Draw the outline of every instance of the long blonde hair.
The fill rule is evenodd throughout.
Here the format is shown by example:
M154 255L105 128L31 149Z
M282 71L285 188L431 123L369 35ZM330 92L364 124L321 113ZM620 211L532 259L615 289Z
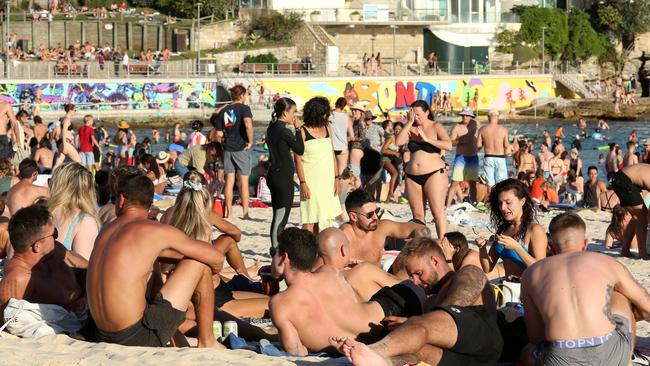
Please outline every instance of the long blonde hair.
M98 208L95 184L92 173L80 164L75 162L61 165L54 170L51 178L50 197L48 208L52 214L56 209L61 208L63 217L69 217L76 209L97 219Z
M193 239L209 242L211 238L212 226L210 220L210 214L212 207L211 195L205 185L204 179L200 173L193 171L187 174L183 187L177 197L170 222L170 225L174 226Z

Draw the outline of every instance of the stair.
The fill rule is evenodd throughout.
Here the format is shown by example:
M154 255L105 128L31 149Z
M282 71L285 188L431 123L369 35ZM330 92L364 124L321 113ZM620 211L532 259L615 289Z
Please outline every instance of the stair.
M296 45L298 55L302 60L308 53L312 55L312 61L316 68L325 66L327 54L327 46L335 46L336 44L334 40L321 26L305 23L303 29L296 33L292 42Z
M576 94L585 99L596 98L595 93L588 88L583 81L582 75L577 73L555 73L554 76L555 81L560 83L572 91Z

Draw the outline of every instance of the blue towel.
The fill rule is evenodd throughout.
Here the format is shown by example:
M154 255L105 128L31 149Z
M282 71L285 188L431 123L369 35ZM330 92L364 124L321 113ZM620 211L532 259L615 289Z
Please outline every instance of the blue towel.
M298 355L294 355L280 350L279 345L272 343L265 339L263 339L259 342L248 342L243 338L230 334L222 343L228 348L234 350L241 349L253 351L262 354L275 357L303 357ZM337 364L346 365L350 364L345 357L340 357L335 359ZM304 357L327 357L326 353L320 352L322 353L312 353Z

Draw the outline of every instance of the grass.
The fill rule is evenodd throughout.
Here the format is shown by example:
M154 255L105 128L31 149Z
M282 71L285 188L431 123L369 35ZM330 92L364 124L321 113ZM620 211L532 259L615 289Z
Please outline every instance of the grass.
M205 55L210 53L217 54L228 52L250 50L255 50L264 48L283 47L291 46L291 42L287 41L272 41L261 39L254 44L250 44L248 43L244 44L240 47L237 42L228 45L220 48L214 48L201 50L202 55L202 59L205 59ZM197 51L188 51L176 56L172 56L170 60L179 60L196 59L197 55Z

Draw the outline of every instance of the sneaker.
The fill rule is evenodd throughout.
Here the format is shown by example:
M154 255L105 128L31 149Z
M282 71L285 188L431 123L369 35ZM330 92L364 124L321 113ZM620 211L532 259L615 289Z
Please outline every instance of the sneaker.
M650 361L646 356L642 354L637 350L635 349L632 355L631 360L633 365L641 365L648 366L650 365Z

